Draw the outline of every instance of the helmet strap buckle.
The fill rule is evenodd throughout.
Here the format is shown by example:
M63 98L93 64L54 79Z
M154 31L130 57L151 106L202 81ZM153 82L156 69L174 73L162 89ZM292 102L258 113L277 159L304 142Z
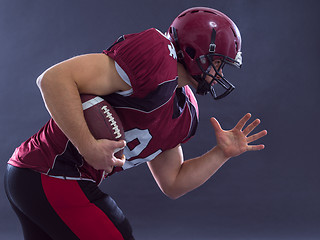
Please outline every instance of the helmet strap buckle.
M209 53L214 53L216 48L216 44L212 43L209 45Z

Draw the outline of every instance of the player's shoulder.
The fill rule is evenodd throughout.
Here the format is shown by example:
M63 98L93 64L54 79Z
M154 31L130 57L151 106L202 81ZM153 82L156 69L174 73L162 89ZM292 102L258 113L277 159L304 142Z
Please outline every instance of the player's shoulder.
M134 49L142 53L149 52L150 54L152 53L148 51L152 51L153 55L156 54L162 54L166 56L170 56L176 59L176 55L172 53L174 52L175 54L175 50L173 45L166 35L159 30L155 28L151 28L146 30L139 33L135 34L124 35L124 39L128 39L127 44L131 43L130 44L131 46L135 46Z
M151 39L156 40L154 41L166 42L166 43L170 42L169 38L163 33L158 29L156 28L149 28L139 33L133 34L124 35L125 39L127 38L138 37L143 37L141 38L147 41Z
M104 51L106 53L111 56L115 58L126 55L137 56L147 57L149 61L164 57L169 57L174 60L177 59L175 50L173 45L166 35L159 30L155 28L150 28L138 33L126 34L120 37L109 49Z
M163 67L162 70L166 70L172 64L176 69L177 57L176 52L174 47L171 41L162 32L155 28L151 28L144 31L137 42L138 45L136 49L140 52L135 53L139 55L144 55L146 62L147 60L147 65L153 65L159 68L159 66L164 65L164 69Z
M161 84L167 81L174 80L177 76L177 59L175 50L172 43L170 41L165 35L155 28L151 28L139 33L129 34L125 35L115 44L105 52L108 55L115 60L115 61L126 74L130 81L133 91L133 95L139 97L144 96L157 88Z

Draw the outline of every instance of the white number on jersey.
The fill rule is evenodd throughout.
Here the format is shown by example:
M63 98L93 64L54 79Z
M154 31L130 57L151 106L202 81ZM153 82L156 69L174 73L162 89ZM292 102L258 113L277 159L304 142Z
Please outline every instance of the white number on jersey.
M125 132L125 140L129 143L137 138L140 143L131 150L129 149L128 144L124 149L124 154L126 157L126 161L122 168L124 169L124 170L138 165L145 162L152 160L158 155L162 152L160 149L146 157L147 158L141 158L135 159L130 161L130 159L139 155L147 146L152 138L152 136L149 131L148 129L143 130L135 128Z

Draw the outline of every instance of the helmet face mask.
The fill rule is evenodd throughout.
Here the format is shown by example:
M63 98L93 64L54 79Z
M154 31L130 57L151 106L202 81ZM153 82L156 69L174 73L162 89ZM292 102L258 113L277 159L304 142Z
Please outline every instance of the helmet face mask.
M242 63L241 50L241 38L239 30L232 20L222 13L214 9L202 7L188 9L183 12L174 20L169 29L168 34L176 49L178 58L178 62L182 63L194 79L198 82L197 94L204 95L210 92L214 99L220 99L226 96L233 91L235 88L220 72L226 64L240 68ZM218 67L214 65L215 60L219 60L222 62ZM214 75L209 71L214 68Z
M229 82L220 72L222 71L226 64L232 64L227 61L225 56L221 56L220 54L209 54L205 56L201 56L197 59L196 59L199 69L201 69L202 73L201 75L194 75L193 78L198 82L197 93L201 95L205 95L209 92L211 93L212 97L216 100L220 99L226 96L232 92L235 88L232 83ZM203 69L201 62L205 61L209 61L209 65L207 69ZM214 61L219 59L220 63L217 67ZM214 74L213 76L210 72L213 67Z

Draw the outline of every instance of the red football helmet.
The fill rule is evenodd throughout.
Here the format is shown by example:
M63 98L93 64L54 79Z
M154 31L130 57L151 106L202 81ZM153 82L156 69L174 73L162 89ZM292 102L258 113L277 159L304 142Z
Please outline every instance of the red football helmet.
M183 64L188 71L198 83L197 93L203 95L210 92L215 99L220 99L226 96L235 88L224 76L219 73L226 63L240 68L242 64L241 49L241 38L239 30L232 20L224 14L217 10L204 7L194 7L186 10L179 15L171 24L168 31L168 36L175 46L179 62ZM218 68L214 66L213 61L217 59L221 60L222 64ZM213 80L209 83L204 79L209 75ZM213 76L210 72L211 67L217 73ZM214 80L218 83L213 86Z

